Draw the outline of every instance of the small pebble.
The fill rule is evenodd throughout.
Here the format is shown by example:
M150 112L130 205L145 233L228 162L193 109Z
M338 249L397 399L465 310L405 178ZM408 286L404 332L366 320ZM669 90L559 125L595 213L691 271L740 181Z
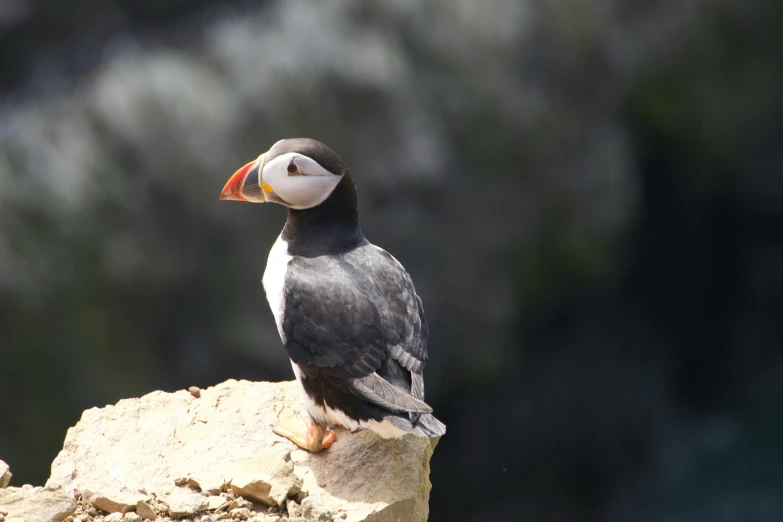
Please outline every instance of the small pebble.
M208 499L208 505L207 510L213 511L219 509L230 502L222 497L218 496L210 496Z
M286 499L286 505L289 517L290 518L297 517L301 515L300 505L292 499Z
M107 522L122 522L123 520L123 514L118 512L116 512L108 515L104 517L104 521Z
M146 520L156 520L157 516L152 507L149 503L143 501L139 501L136 507L136 511L139 516Z
M133 512L126 512L124 516L124 521L127 522L140 522L143 520L142 519L137 513Z
M255 507L253 503L241 497L238 497L231 503L228 509L231 511L241 508L246 508L249 510Z
M251 515L250 509L245 507L241 508L237 508L230 511L230 514L234 519L247 520Z
M201 389L195 386L191 386L187 389L191 394L193 397L198 398L201 396Z

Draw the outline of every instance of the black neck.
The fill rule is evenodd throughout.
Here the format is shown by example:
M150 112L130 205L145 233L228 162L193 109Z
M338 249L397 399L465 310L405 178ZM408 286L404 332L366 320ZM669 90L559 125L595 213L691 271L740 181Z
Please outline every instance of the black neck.
M324 202L312 208L300 210L289 208L287 220L281 236L288 244L288 254L309 257L327 254L334 254L349 251L365 241L364 237L359 227L356 187L349 173L346 173L332 193Z

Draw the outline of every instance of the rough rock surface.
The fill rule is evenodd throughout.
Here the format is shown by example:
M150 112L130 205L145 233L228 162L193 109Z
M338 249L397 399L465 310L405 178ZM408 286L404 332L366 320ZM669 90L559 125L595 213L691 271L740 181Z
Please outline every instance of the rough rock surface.
M184 491L177 489L169 495L160 500L167 505L170 515L177 518L192 515L207 510L209 503L207 497L199 493Z
M6 488L10 483L12 477L12 473L10 471L10 467L4 461L0 460L0 488Z
M118 492L105 491L91 495L89 499L90 504L94 507L108 513L125 513L135 508L136 504L141 501L146 500L147 496L138 493Z
M14 487L0 489L0 504L5 515L5 522L61 522L77 511L77 504L73 496L70 492L51 487L43 488L26 485L20 488Z
M173 393L154 392L140 398L123 400L112 406L87 410L78 424L68 430L63 451L55 458L47 488L59 488L80 500L76 517L83 522L104 516L105 507L98 510L88 502L98 494L123 500L118 512L136 510L142 518L202 520L204 516L219 519L238 519L252 522L279 521L290 519L364 521L398 520L423 521L428 517L429 481L429 461L438 440L410 436L387 441L368 431L350 432L338 428L336 442L329 449L316 455L306 452L271 432L271 424L302 406L297 382L257 383L230 380L196 394L185 390ZM133 505L129 503L137 499L149 499ZM186 506L180 500L192 501Z
M227 484L225 477L215 473L213 473L207 470L192 473L187 479L185 483L199 490L209 492L214 495L219 494L222 490L226 488Z
M291 452L279 446L259 450L257 455L240 465L233 473L231 484L231 489L234 494L271 506L281 506L287 498L301 491L302 481L294 472L295 467L291 459Z
M144 520L156 520L157 516L154 510L151 505L147 502L141 501L137 503L136 509L136 513Z

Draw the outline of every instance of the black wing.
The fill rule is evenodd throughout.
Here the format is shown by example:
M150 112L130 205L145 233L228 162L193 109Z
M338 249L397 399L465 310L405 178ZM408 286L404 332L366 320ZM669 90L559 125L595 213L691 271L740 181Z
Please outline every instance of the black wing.
M399 262L386 251L370 245L371 253L363 271L370 280L368 284L374 284L377 292L385 298L376 303L380 308L387 336L388 348L393 357L409 371L422 371L427 358L428 330L421 300L416 294L411 278Z
M427 356L428 331L420 300L416 295L410 278L400 264L386 252L369 244L351 252L337 256L296 257L289 262L286 275L283 328L288 356L306 373L321 373L334 385L379 406L399 412L430 412L431 408L423 402L423 380L421 376Z

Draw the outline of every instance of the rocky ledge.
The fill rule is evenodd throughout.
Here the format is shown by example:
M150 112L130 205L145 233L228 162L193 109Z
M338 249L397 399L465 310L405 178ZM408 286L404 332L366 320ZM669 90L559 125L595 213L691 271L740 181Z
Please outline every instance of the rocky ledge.
M294 382L276 383L255 383L231 380L204 390L193 387L176 393L153 392L141 398L122 400L115 405L85 411L77 425L68 430L64 446L52 465L52 473L45 487L6 487L12 474L0 460L0 522L140 522L144 520L189 522L236 521L262 522L315 520L354 521L424 521L428 517L429 461L438 440L410 436L387 441L368 431L353 433L338 429L336 442L327 451L312 455L271 432L271 424L301 407L298 385Z

